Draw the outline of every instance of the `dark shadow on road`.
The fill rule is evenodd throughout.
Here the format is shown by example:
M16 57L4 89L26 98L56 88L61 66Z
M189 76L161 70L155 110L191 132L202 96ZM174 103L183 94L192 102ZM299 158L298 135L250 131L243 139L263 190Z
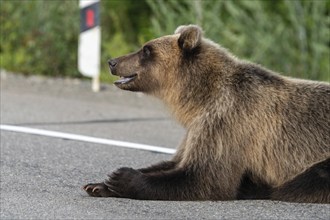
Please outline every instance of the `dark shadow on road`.
M158 121L166 121L171 119L164 117L159 117L157 118L125 118L117 119L95 120L77 121L57 122L43 122L23 123L13 124L11 125L22 126L43 126L62 125L71 125L90 124L116 123L120 123L139 122Z

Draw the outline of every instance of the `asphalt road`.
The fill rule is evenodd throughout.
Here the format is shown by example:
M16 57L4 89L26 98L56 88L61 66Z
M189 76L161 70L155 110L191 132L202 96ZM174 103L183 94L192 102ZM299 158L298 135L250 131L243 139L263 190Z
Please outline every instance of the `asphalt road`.
M169 159L171 155L105 145L5 131L1 130L1 183L0 219L330 219L330 206L318 204L301 204L270 201L181 202L175 201L143 201L127 199L109 198L92 198L80 189L86 183L103 180L108 173L122 166L143 167L159 161ZM90 84L86 81L32 77L27 78L1 72L1 124L6 124L57 131L166 147L173 148L178 145L184 133L183 129L172 120L164 107L158 100L139 94L121 91L112 86L104 86L103 92L97 93L90 92Z

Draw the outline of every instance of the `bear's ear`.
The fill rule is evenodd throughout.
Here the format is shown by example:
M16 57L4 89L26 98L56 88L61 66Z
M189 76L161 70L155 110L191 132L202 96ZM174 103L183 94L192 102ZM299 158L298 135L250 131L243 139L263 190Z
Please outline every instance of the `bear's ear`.
M199 26L195 25L188 25L184 26L180 26L176 29L175 34L180 34L180 36L178 40L178 44L181 49L188 51L190 51L197 47L199 45L200 45L202 39L202 35L203 31L202 30Z

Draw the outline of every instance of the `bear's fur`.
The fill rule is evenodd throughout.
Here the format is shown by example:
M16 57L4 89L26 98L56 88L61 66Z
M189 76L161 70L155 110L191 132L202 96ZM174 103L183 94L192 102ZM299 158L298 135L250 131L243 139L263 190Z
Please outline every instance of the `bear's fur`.
M88 184L84 188L90 196L117 197L157 200L223 200L246 199L269 199L298 202L330 203L330 84L296 79L285 77L257 65L236 58L220 46L205 38L200 27L192 25L178 27L174 35L165 36L146 43L140 51L109 61L111 72L121 77L115 84L123 90L139 91L159 97L168 105L176 118L187 130L184 140L171 161L165 162L143 169L121 168L109 175L109 179L102 183Z

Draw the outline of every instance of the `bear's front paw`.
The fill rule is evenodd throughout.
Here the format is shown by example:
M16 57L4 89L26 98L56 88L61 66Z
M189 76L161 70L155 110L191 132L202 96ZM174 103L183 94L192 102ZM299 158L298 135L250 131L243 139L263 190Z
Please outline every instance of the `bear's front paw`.
M131 168L123 167L114 172L107 177L109 177L104 183L113 194L114 192L117 196L127 198L136 198L137 196L137 192L138 188L137 186L141 184L143 180L143 174L139 171Z

